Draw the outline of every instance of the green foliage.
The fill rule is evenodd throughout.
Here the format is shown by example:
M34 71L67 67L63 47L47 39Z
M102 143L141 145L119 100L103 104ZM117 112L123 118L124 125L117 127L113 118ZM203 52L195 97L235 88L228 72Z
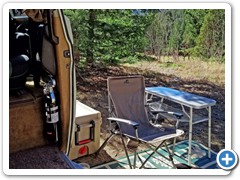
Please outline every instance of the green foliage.
M157 55L164 52L165 48L168 43L169 30L170 30L169 16L167 14L168 11L164 10L162 10L156 14L151 24L147 29L146 34L147 40L148 38L148 43L147 50L151 52L153 55Z
M224 10L215 10L193 9L189 9L187 10L161 10L156 14L155 18L152 23L148 28L146 34L149 41L147 48L153 55L159 56L172 55L176 59L180 55L186 57L195 56L200 57L203 59L217 59L224 62L225 54L225 28L225 15Z
M111 9L85 9L83 10L65 10L64 12L71 19L75 45L75 49L80 52L80 61L88 63L95 63L116 64L124 62L134 63L140 60L154 60L148 55L154 55L158 57L163 56L173 56L175 60L180 56L188 57L192 56L201 57L202 59L224 61L225 57L225 14L224 10L218 10L190 9L184 10L180 9L176 10L172 9L156 10L136 10L129 9L125 10Z
M64 10L65 15L66 15L70 18L71 22L72 30L73 32L75 49L79 51L83 55L85 55L85 48L87 44L88 39L87 36L87 21L86 23L87 17L87 10L71 10L65 9L67 10Z
M173 10L171 10L170 13L171 13L171 17L172 25L169 37L169 47L172 52L173 53L177 51L177 52L179 51L182 40L182 34L183 36L185 22L184 21L184 11L182 10L177 10L179 11Z
M82 57L86 57L87 62L91 63L99 59L107 63L117 64L119 60L125 57L134 57L136 51L144 51L147 41L145 37L145 30L148 25L148 23L152 16L152 12L144 12L140 10L65 10L65 14L70 18L73 23L73 31L78 50L82 53Z
M184 15L185 25L185 29L183 35L183 39L182 46L187 49L192 48L196 46L197 37L199 36L201 26L202 26L205 14L207 13L207 10L196 9L194 10L186 10L184 11L185 17Z
M224 10L209 10L207 14L205 15L203 24L200 30L200 33L197 40L197 47L199 47L198 55L205 58L209 59L211 58L212 59L219 58L220 61L222 61L225 55L225 14Z
M138 59L137 56L131 56L129 57L128 58L128 63L132 64L136 63Z

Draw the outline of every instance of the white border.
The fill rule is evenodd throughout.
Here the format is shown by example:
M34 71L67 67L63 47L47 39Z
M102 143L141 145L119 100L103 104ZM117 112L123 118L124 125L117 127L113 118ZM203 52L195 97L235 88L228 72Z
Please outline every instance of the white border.
M4 119L3 124L3 172L8 175L106 175L106 170L85 169L83 170L54 170L50 169L44 170L38 169L34 170L24 169L9 169L9 130L9 88L8 76L9 67L7 59L9 59L8 50L9 45L8 16L8 10L16 8L21 9L27 9L25 8L34 9L44 8L65 9L138 9L186 9L226 9L226 67L225 71L226 76L225 81L226 84L225 91L225 141L226 149L231 149L231 60L231 6L226 3L131 3L127 1L120 1L126 3L109 3L48 3L44 3L7 3L3 5L3 26L4 24L3 33L3 81L3 100L4 104L3 109L3 115ZM111 170L107 171L108 175L179 175L227 175L229 172L222 170L199 170L195 169L187 170L155 170L145 169L139 170Z

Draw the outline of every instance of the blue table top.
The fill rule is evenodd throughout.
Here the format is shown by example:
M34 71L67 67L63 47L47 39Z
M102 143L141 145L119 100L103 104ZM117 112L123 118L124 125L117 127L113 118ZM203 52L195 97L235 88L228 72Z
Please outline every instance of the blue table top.
M149 93L158 96L163 97L170 100L187 106L199 109L205 107L212 106L216 104L216 102L215 100L204 97L190 93L181 91L175 89L164 87L146 87L145 89L147 93Z

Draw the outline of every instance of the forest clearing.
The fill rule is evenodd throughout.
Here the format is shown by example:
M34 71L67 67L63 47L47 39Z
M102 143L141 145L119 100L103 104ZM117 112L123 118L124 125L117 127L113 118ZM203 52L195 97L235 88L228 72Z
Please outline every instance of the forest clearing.
M210 98L217 101L216 105L212 107L212 150L217 152L224 148L225 144L225 105L224 64L214 64L206 62L197 62L189 63L180 62L187 66L173 67L162 67L158 61L154 61L152 62L143 62L139 64L135 64L103 67L89 67L84 69L81 73L81 78L77 77L77 99L102 113L103 122L101 130L101 136L102 140L106 138L108 133L107 129L108 127L108 123L106 119L109 115L108 113L107 90L107 78L113 76L135 75L138 74L144 75L145 79L146 87L153 86L161 86L173 88L196 94ZM121 157L124 153L123 149L119 151L119 147L122 147L119 138L110 142L110 148L102 152L100 156L91 155L89 156L80 158L75 161L80 162L86 162L93 166L114 160L111 158ZM193 136L194 140L207 146L207 121L193 126L194 131ZM188 123L182 123L179 128L182 129L186 132L188 131ZM179 76L168 74L172 71L176 72ZM212 74L211 79L206 78L208 74ZM197 66L189 71L189 66L193 67ZM200 68L202 73L198 73ZM188 139L187 134L184 138Z
M164 9L162 10L65 10L66 15L70 17L72 23L75 42L75 58L77 73L77 99L91 107L101 112L103 121L101 131L101 135L102 141L106 138L108 125L106 119L109 115L108 113L107 90L107 78L113 76L136 75L144 75L146 87L157 86L161 86L176 89L214 99L217 103L212 109L212 150L217 152L224 148L225 142L225 46L224 11L220 10L195 10L191 9L185 10ZM123 155L123 151L118 151L119 143L119 139L111 143L110 153L104 153L96 159L96 156L89 156L77 159L80 162L87 162L92 166L109 161L113 158ZM193 139L207 147L207 122L197 124L193 128ZM182 123L179 128L188 131L188 123ZM188 138L187 132L184 138Z

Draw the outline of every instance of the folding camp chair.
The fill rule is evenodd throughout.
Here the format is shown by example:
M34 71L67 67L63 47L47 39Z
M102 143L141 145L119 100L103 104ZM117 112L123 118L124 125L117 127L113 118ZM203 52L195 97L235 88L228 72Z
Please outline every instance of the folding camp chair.
M162 156L157 150L164 144L169 155L169 157L164 157L171 161L174 167L173 155L168 147L166 141L170 139L173 139L183 134L183 131L170 126L166 127L156 127L151 124L148 118L148 115L146 110L145 85L143 76L132 76L130 77L112 77L108 78L107 82L108 88L108 94L109 112L112 117L107 118L109 121L111 127L116 127L110 130L110 135L105 141L100 148L98 152L105 147L107 143L111 140L114 135L120 135L125 152L130 168L136 168L136 161L138 157L142 164L139 168L143 168L149 159L156 153L161 156ZM138 145L141 143L145 144L149 148L153 151L144 161L138 156L137 152L137 148L135 148L133 164L131 163L126 144L124 141L124 135L132 140L136 140ZM118 126L113 126L114 123Z

